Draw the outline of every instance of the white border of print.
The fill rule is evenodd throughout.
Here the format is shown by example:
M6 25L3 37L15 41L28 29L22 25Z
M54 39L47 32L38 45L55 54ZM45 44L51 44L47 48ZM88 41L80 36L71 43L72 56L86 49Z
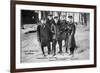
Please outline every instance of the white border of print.
M48 67L53 67L57 66L55 67L60 66L72 66L79 65L94 64L94 42L93 44L94 40L94 35L93 37L94 33L94 28L93 30L94 26L94 13L93 9L87 9L81 8L77 8L63 7L56 7L46 6L42 6L28 5L22 5L18 4L20 5L16 5L16 68L19 69L23 68L21 69L26 68L33 68ZM20 63L20 27L21 17L20 19L21 14L21 12L20 14L21 9L28 10L38 10L53 11L60 11L75 12L86 12L90 13L90 35L93 35L91 36L90 37L90 59L88 60L80 60L74 61L76 60L72 61L60 61L52 62L48 62L34 63L35 62L31 63Z

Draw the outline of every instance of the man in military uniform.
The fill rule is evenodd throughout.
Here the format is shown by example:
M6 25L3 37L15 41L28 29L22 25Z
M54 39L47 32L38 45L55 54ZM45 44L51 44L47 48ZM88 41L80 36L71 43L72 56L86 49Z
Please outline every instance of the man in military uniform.
M54 24L53 16L51 12L49 15L48 13L48 15L46 23L48 30L49 36L49 40L50 42L49 45L52 41L53 43L53 35L52 37L53 34L51 29L51 25ZM50 52L51 54L51 49L49 50Z
M54 22L53 33L54 31L53 36L53 44L52 44L54 55L56 55L56 44L58 41L59 49L59 53L62 53L62 42L61 38L60 31L61 26L60 21L58 16L54 16Z
M71 50L70 51L70 55L74 55L74 51L76 47L75 36L76 27L73 21L73 17L72 16L68 16L69 20L68 25L68 45L67 49Z
M68 41L68 22L66 20L66 15L62 15L61 17L60 15L60 40L64 41L62 40L64 40L65 44L66 45L64 45L66 49L67 49L68 43L67 45ZM67 52L67 50L65 51Z
M44 56L46 56L45 53L44 47L47 46L48 48L48 54L50 54L50 43L49 36L50 36L48 32L48 27L47 29L48 26L46 24L46 19L45 18L41 18L41 20L39 24L38 23L37 32L38 38L41 45L41 49Z

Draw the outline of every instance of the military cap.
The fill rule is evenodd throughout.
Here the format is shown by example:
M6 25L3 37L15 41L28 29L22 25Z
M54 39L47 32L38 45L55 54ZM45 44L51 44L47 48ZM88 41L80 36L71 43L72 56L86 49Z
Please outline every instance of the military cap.
M55 19L59 17L58 16L54 16Z

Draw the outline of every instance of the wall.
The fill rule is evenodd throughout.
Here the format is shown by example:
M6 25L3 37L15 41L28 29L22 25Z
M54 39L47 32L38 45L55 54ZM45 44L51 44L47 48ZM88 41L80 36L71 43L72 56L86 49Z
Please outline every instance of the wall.
M10 0L0 0L0 73L9 73L10 65ZM93 5L97 5L97 24L98 24L97 28L98 30L97 29L98 33L98 37L100 37L99 33L100 29L99 30L100 26L100 20L99 22L100 16L100 1L98 0L34 0L34 1L53 2L64 3L79 4L84 4ZM97 62L98 60L97 64L97 68L93 68L77 69L61 70L48 71L34 72L37 73L48 73L46 72L51 73L51 72L54 73L61 73L59 72L66 73L77 73L75 72L80 73L96 73L100 72L100 56L99 58L100 52L99 54L100 48L99 50L100 46L99 45L100 41L99 43L100 38L98 38L98 40L97 44L98 42L97 46L98 44L97 49L98 47L97 52Z

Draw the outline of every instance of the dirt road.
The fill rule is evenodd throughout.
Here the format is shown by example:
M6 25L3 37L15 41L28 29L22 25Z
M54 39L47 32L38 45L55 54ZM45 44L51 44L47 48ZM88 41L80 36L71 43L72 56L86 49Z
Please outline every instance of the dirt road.
M47 57L44 57L42 54L41 48L40 47L40 43L38 41L37 37L37 33L35 32L28 33L26 34L22 32L25 30L22 30L21 35L21 61L22 63L31 62L41 62L52 61L56 61L67 60L65 61L70 60L84 60L89 59L89 48L90 50L89 45L89 29L87 27L80 25L78 25L76 29L75 40L76 40L77 48L75 51L74 57L72 57L68 54L64 52L65 51L65 47L63 45L63 50L64 53L62 55L58 54L57 55L53 57L52 55L47 55ZM57 45L57 51L59 47ZM45 47L45 51L47 52L47 50Z

